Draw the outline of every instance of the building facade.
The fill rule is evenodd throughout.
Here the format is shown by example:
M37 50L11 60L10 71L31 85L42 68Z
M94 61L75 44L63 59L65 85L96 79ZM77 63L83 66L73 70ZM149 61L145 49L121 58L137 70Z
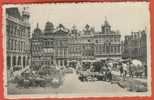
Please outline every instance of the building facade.
M68 55L68 42L67 44L68 29L66 28L61 24L57 27L55 29L53 23L49 22L47 22L45 26L45 28L43 32L37 27L34 31L33 35L32 36L32 43L31 41L32 47L32 64L34 64L34 66L47 65L55 65L62 66L67 65Z
M120 32L111 30L111 26L109 24L107 20L105 20L104 24L102 27L102 28L101 32L95 32L95 29L89 25L87 24L82 31L77 30L76 26L73 26L70 30L64 26L65 25L60 24L56 27L54 27L53 23L49 22L46 23L44 31L43 32L39 29L37 27L34 31L38 30L39 31L33 33L37 33L38 36L32 35L34 36L33 40L38 37L39 37L39 40L37 44L38 45L40 46L40 49L36 49L35 49L34 53L37 50L38 57L41 55L39 62L39 63L44 64L52 65L52 64L60 66L65 66L67 65L69 61L80 61L78 62L85 60L93 60L101 58L106 58L110 57L115 58L120 58L121 56L121 42L120 38L121 38ZM35 45L33 45L32 48L35 48L35 46L38 47ZM45 63L41 63L42 60Z
M56 65L61 66L66 66L67 65L68 55L68 36L69 30L68 29L63 26L65 25L60 24L59 25L56 29L54 35L54 52L55 50L54 55L56 63Z
M81 47L82 60L93 60L95 58L94 49L95 48L94 41L94 29L92 28L87 24L83 30L83 32L81 36L81 43L82 49Z
M81 40L81 33L78 29L77 31L76 25L75 27L74 25L69 33L68 38L68 55L69 61L75 60L76 61L81 61L82 56L81 49L82 51L81 47L82 49Z
M45 58L43 59L46 60L46 64L51 64L49 65L54 64L54 27L53 23L49 22L47 22L45 26L44 33L42 37L43 41L42 40L43 44L43 49L44 55L41 57Z
M43 62L42 56L44 55L43 48L43 39L42 38L43 34L40 28L39 27L38 23L36 29L35 27L33 34L32 32L31 45L31 66L33 66L34 67L43 65L44 61Z
M95 50L95 57L98 58L111 58L109 57L116 58L120 58L121 56L121 35L119 31L115 31L111 30L111 27L108 21L106 19L104 22L104 25L102 25L101 30L101 32L96 32L94 36Z
M7 67L8 69L12 67L19 66L23 68L30 64L30 26L29 21L30 15L26 8L23 9L22 13L20 12L18 8L14 7L10 8L6 8L6 40L6 55Z
M129 35L125 36L124 45L124 50L122 54L122 57L125 58L138 59L146 63L147 63L147 40L146 31L144 30L141 31L133 32L132 31L131 35Z

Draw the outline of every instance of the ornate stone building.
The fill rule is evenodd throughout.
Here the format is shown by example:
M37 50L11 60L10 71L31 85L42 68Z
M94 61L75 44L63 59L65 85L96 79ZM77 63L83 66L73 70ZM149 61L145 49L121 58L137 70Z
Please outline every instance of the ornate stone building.
M44 64L44 62L42 58L43 54L44 56L43 47L43 39L42 38L43 34L40 28L39 27L38 23L36 29L35 27L33 34L32 32L31 45L31 64L33 67L40 66Z
M53 23L49 22L47 22L45 26L44 33L43 37L42 35L43 43L43 49L44 53L43 58L46 59L46 64L51 64L49 65L54 64L54 27Z
M81 32L76 29L76 26L73 26L68 36L68 55L69 61L75 60L76 61L81 61L82 55L82 51L81 53L82 48L81 41Z
M94 28L92 28L87 24L83 30L83 32L81 36L81 44L82 46L81 50L82 56L82 60L93 60L94 58L94 54L95 56L94 51L95 46L94 43Z
M63 66L67 65L68 55L68 36L69 30L68 29L63 26L65 25L60 24L59 25L56 29L54 35L54 52L55 50L54 55L56 62L56 64L59 66Z
M29 65L30 61L30 26L29 21L30 15L26 8L25 7L21 13L18 8L14 7L10 7L12 8L6 8L6 40L6 54L7 68L18 66L22 67L22 68L28 65Z
M125 36L124 45L124 50L122 54L123 59L124 58L127 58L138 59L146 63L147 63L147 40L146 31L144 30L141 31L133 32L132 31L131 35L129 35Z
M119 32L120 31L115 31L111 30L111 27L108 21L106 20L105 19L104 24L101 28L103 30L100 32L96 32L94 36L95 46L95 58L120 58L121 56L121 39L120 41L121 36Z
M73 26L71 30L67 29L64 25L60 24L59 25L59 26L55 28L53 24L51 22L47 22L45 26L44 32L40 32L42 31L37 27L34 31L34 34L36 31L37 35L37 36L33 38L32 37L33 41L36 37L37 40L39 36L39 40L37 44L36 42L37 45L34 45L33 44L32 48L37 48L37 46L38 44L40 48L40 49L35 49L34 53L35 52L37 52L39 58L40 56L40 59L38 63L52 65L52 64L60 66L66 66L69 61L73 61L94 60L98 58L106 58L110 57L113 58L117 58L121 57L121 43L120 38L121 36L119 32L111 30L111 26L109 24L107 20L105 20L104 24L102 27L102 31L100 32L95 32L95 29L87 24L82 31L77 30L76 26Z
M67 42L68 38L67 38L69 30L66 28L61 24L59 24L59 26L55 28L54 27L53 23L49 22L47 22L45 26L45 28L43 32L37 27L34 31L33 35L32 36L32 48L32 64L37 65L35 66L46 65L53 65L63 66L67 64L68 56L68 44Z

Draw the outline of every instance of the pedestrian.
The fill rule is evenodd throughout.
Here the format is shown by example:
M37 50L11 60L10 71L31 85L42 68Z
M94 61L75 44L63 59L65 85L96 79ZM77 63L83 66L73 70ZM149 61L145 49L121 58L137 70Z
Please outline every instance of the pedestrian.
M110 83L112 81L112 77L111 68L110 70L108 66L107 69L107 78Z
M125 80L127 75L127 69L128 65L123 63L123 80Z

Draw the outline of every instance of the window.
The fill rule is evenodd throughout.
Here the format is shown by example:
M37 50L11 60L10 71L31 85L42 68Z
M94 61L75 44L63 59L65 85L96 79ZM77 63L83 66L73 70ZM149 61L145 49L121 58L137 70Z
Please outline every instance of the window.
M15 36L16 35L15 31L15 27L16 26L12 25L12 29L13 27L12 32Z
M50 44L53 45L53 41L51 41Z
M21 52L23 49L23 42L21 40Z
M12 45L13 43L12 49L15 50L15 42L16 41L12 40Z
M9 51L10 47L10 41L11 40L7 39L7 48Z
M13 34L13 26L14 25L10 24L10 33Z
M20 32L20 36L23 37L23 33L21 29Z
M22 32L23 34L21 35L25 36L25 29L23 27Z
M120 53L120 46L118 46L118 53Z
M113 53L113 46L111 46L111 53Z
M117 50L115 45L114 48L114 53L117 53Z
M15 40L15 45L14 50L18 49L17 48L17 40Z
M96 40L96 43L98 43L98 40Z
M8 23L9 24L5 27L8 29L6 29L8 36L10 33L10 24Z
M17 32L17 26L14 26L14 33L16 36Z
M18 41L18 49L20 52L20 41Z

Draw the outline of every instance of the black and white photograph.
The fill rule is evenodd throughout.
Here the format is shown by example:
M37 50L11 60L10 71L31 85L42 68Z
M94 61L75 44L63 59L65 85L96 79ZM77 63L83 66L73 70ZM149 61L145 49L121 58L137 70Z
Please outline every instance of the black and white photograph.
M4 60L4 93L6 97L11 98L30 97L34 98L49 97L91 97L138 96L151 96L151 70L150 25L149 2L120 2L118 3L55 3L33 4L5 4L3 7L3 32L4 40L3 38Z

